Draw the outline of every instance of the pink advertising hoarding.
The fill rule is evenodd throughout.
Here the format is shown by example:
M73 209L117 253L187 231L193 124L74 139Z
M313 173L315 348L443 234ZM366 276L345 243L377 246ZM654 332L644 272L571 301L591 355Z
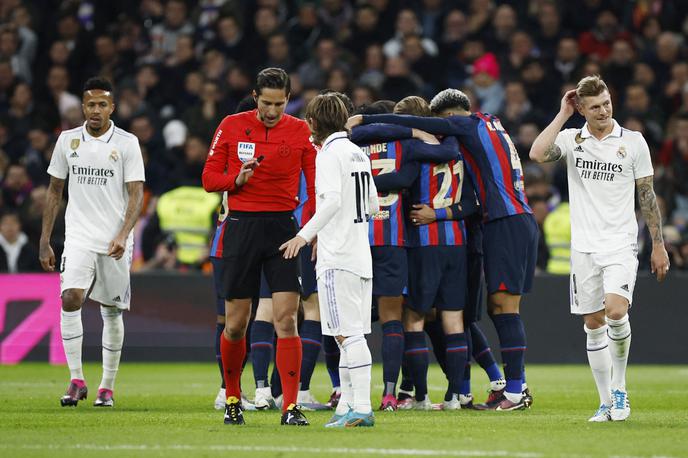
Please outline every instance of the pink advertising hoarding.
M54 364L66 364L60 331L60 311L61 307L59 274L54 274L28 274L0 275L0 335L7 334L0 343L0 364L16 364L20 362L47 336L49 340L49 363ZM6 320L10 303L17 303L21 306L29 307L38 303L38 307L31 312L16 326L10 332L6 333Z

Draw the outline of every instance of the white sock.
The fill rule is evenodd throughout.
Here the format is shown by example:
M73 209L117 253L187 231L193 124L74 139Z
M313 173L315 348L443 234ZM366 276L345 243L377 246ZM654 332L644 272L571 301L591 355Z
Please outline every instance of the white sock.
M81 309L74 311L66 311L62 310L60 323L63 345L70 373L70 378L84 380L82 365L82 353L83 327L81 317Z
M584 330L587 335L587 340L586 344L588 359L596 385L600 399L600 403L608 406L611 405L611 388L612 360L608 345L607 330L609 326L606 325L596 329L590 329L584 326Z
M339 371L341 394L340 399L337 405L335 412L336 415L345 415L353 405L353 393L351 384L351 380L347 363L346 353L338 342L340 348Z
M352 386L354 404L353 408L356 413L367 414L371 413L372 409L370 395L372 357L365 338L363 335L349 337L343 341L342 347L346 353L347 362Z
M122 311L114 307L105 307L101 306L101 314L103 321L102 346L103 368L103 373L101 383L99 389L105 389L114 390L115 379L119 365L124 336L124 328L122 316Z
M608 332L613 369L612 374L612 387L615 389L620 389L625 391L625 382L626 370L631 340L631 328L628 313L618 320L614 320L607 317Z

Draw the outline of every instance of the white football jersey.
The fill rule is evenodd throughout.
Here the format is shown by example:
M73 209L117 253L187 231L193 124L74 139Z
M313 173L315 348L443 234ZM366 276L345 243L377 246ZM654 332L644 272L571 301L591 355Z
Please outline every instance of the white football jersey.
M327 269L338 269L348 271L364 278L372 278L372 261L368 237L368 224L371 214L371 208L377 208L377 191L374 183L369 159L358 146L351 142L345 132L337 132L328 137L316 157L316 211L323 200L323 196L328 193L340 193L341 205L335 216L317 233L317 258L316 271L318 278Z
M93 137L87 132L86 125L62 132L57 140L48 170L50 175L60 179L68 179L68 202L65 219L66 230L65 243L75 245L99 253L107 253L109 244L121 229L124 221L128 200L128 195L125 183L136 181L145 181L144 166L138 139L132 134L118 128L111 122L110 128L101 136ZM133 242L133 234L129 233L128 246Z
M560 132L554 142L561 150L566 160L567 168L571 223L571 244L573 249L585 253L598 253L613 252L637 243L638 227L634 208L636 179L654 175L648 146L641 133L623 128L615 120L612 132L600 141L589 132L587 123L580 129L567 129Z

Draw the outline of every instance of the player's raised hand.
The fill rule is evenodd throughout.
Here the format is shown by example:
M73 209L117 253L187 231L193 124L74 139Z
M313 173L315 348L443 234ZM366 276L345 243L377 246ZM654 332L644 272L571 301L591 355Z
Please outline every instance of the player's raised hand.
M422 130L414 128L412 128L412 134L413 138L419 139L425 143L439 145L440 143L438 139L433 135Z
M433 223L436 219L436 215L434 209L424 204L414 204L412 210L409 215L413 224L417 226Z
M653 246L651 257L651 273L656 274L657 282L662 282L665 278L669 270L670 264L668 254L663 244L657 244Z
M574 114L576 107L576 89L568 90L564 95L561 100L560 109L560 113L565 114L570 117Z
M243 186L249 179L254 174L255 168L259 166L259 161L256 159L250 159L242 164L240 171L235 180L236 186Z
M297 235L297 236L282 244L279 249L284 252L283 257L288 260L297 256L301 248L307 244L306 240L301 237Z
M51 272L55 270L55 257L54 252L51 247L49 243L41 243L39 247L39 260L42 267L44 271Z
M361 124L362 124L363 118L362 120L362 115L355 115L350 117L349 117L347 122L345 126L347 129L351 129Z
M113 239L109 244L108 251L107 255L117 260L121 259L124 253L125 248L126 244L126 236L119 235Z

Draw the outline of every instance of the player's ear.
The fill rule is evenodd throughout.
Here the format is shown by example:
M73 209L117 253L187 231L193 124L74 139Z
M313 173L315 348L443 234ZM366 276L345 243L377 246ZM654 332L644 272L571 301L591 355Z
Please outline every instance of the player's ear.
M258 95L255 89L253 90L252 91L252 96L255 102L257 103Z

